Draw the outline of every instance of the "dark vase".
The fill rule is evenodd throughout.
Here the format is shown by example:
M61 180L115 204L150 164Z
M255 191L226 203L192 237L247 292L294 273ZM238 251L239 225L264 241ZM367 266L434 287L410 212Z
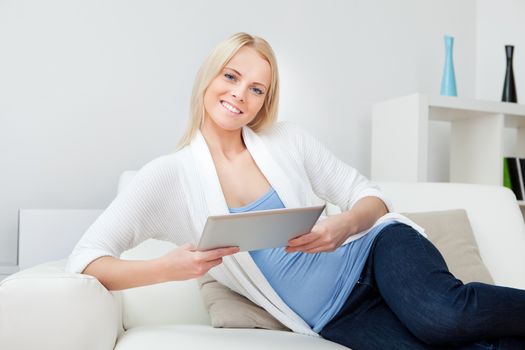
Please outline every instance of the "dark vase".
M517 97L515 84L513 70L513 62L512 64L514 46L510 45L505 45L506 56L506 60L507 64L502 97L502 102L512 102L517 103Z

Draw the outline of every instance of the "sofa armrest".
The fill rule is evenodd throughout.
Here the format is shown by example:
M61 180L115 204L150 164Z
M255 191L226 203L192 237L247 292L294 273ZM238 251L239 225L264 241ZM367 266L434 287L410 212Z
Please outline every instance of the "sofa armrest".
M118 293L111 293L95 278L91 276L64 272L65 259L35 266L12 275L0 282L0 349L13 349L72 350L113 350L122 325L120 306Z

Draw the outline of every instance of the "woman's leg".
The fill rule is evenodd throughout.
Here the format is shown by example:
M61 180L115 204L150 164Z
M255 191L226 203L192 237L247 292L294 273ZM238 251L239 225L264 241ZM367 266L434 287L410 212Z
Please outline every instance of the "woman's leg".
M458 347L444 346L434 346L427 344L418 338L402 323L385 302L378 290L373 271L373 254L371 253L362 272L358 282L342 308L334 318L321 330L320 335L327 339L346 346L355 350L383 350L387 349L406 350L425 350L454 349L458 350L517 349L523 349L523 342L512 346L509 342L504 346L498 347L498 342L481 341ZM373 252L375 243L371 246Z
M482 340L461 346L434 346L426 344L415 336L403 325L392 311L380 297L374 300L370 299L359 307L361 311L357 317L354 312L345 312L338 318L326 325L320 333L323 338L343 345L355 350L385 350L390 349L403 350L525 350L525 339L514 339Z
M490 285L481 283L470 283L464 284L450 273L443 258L433 244L408 225L397 223L386 227L377 237L373 251L373 271L378 290L388 306L399 319L417 338L430 345L460 345L487 339L508 338L502 339L502 343L520 342L525 349L525 336L525 290Z
M441 348L426 344L412 334L399 320L379 296L377 297L368 299L358 306L358 310L353 309L351 312L346 312L336 319L333 320L321 330L320 335L324 338L343 345L355 350L385 350L389 349L404 350L432 350Z
M381 297L375 283L372 269L373 259L369 256L359 280L342 308L334 318L320 331L320 335L324 338L343 345L355 350L383 350L387 349L406 350L423 350L438 349L423 342L414 335L403 325Z

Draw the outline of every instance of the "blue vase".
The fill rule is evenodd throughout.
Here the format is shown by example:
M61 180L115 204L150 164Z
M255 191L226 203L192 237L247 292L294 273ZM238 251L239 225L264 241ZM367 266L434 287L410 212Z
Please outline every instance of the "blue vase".
M454 38L450 36L444 36L445 46L445 62L442 79L441 85L441 89L440 94L447 96L457 96L456 82L453 61L453 48Z

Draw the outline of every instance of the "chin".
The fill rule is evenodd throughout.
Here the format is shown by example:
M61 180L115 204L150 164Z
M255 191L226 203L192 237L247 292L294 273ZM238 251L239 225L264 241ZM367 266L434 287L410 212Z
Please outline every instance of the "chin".
M232 118L228 116L219 116L218 118L216 117L212 117L210 118L215 125L224 130L231 131L235 131L240 129L246 125L247 125L249 121L246 121L245 118L240 118L238 119Z
M240 123L240 121L224 120L227 118L210 118L212 122L212 123L216 128L221 129L227 131L235 131L242 128L245 124L244 123Z
M246 125L247 124L241 124L237 123L233 124L229 123L231 124L221 125L220 126L221 128L228 131L236 131L240 129Z

